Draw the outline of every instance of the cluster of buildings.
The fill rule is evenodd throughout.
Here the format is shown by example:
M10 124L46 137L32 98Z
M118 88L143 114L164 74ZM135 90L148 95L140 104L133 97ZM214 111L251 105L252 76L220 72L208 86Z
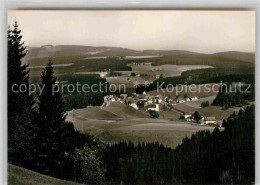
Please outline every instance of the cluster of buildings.
M164 104L163 101L163 99L158 96L139 95L135 93L134 92L132 96L128 96L127 94L113 95L109 95L104 97L104 100L107 101L118 102L129 105L130 106L137 110L147 110L145 111L153 110L159 112L160 110L160 105Z
M220 127L222 127L222 124L223 120L217 120L216 117L207 117L201 116L201 118L198 122L199 124L203 125L207 125L211 124L218 125ZM184 115L183 115L185 120L191 122L196 122L194 119L193 115L190 113L184 113Z
M107 101L118 102L126 104L132 107L137 110L147 110L145 111L153 110L159 112L162 108L162 106L166 106L171 107L179 103L182 103L188 101L194 101L199 99L197 97L187 98L176 98L174 99L167 96L159 95L154 96L148 95L145 92L141 95L134 93L130 96L126 95L128 94L113 95L109 95L104 97L104 100Z
M172 107L172 106L189 101L194 101L198 100L198 97L194 97L190 98L189 97L185 98L176 98L174 99L167 96L158 95L154 96L149 95L145 94L139 95L135 93L134 93L130 96L126 95L128 94L112 95L108 95L104 97L104 101L118 102L129 105L130 106L137 110L143 110L147 111L152 110L159 112L162 108L164 106ZM187 113L183 113L184 120L190 122L195 122L200 124L201 125L206 125L213 124L218 126L221 127L222 125L223 120L217 120L216 117L207 117L201 116L201 119L198 121L195 120L193 115L194 114L190 113L185 112Z

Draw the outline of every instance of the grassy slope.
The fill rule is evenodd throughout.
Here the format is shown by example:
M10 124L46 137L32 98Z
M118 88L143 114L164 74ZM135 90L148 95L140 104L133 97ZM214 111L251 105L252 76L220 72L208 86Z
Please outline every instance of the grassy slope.
M68 112L70 116L74 117L78 119L89 119L106 120L115 120L120 118L120 117L108 111L100 109L100 107L93 107L89 106L86 108L73 110Z
M107 102L109 103L105 103L103 107L102 105L102 109L110 112L120 117L125 119L142 118L148 118L149 116L147 112L143 112L136 110L133 108L127 105L117 102Z
M8 164L8 184L11 185L79 185L79 183L72 182L58 179L48 176L29 170L19 167L18 167L14 165Z
M219 88L219 84L210 83L210 84L191 85L186 86L184 85L176 87L173 87L173 89L170 85L169 88L165 89L156 90L148 92L147 94L153 96L160 95L167 96L175 99L176 95L179 95L179 98L183 98L184 94L187 94L189 98L190 97L196 97L194 96L201 98L217 95ZM159 84L158 87L160 87Z
M194 133L199 130L203 130L208 129L213 131L214 127L204 127L194 126L187 122L183 122L179 120L180 113L173 111L160 111L160 119L150 119L147 113L148 112L138 111L130 107L120 103L116 102L111 102L108 104L105 103L102 107L102 109L98 107L89 107L85 109L81 109L70 111L68 115L67 120L72 121L76 129L83 133L87 133L95 136L105 143L113 143L118 142L121 140L130 140L136 144L139 142L149 142L158 141L170 147L175 148L181 142L184 137L190 137Z

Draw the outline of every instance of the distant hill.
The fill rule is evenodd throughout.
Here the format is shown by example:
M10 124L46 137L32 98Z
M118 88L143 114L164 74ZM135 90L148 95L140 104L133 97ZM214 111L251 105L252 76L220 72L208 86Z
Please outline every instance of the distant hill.
M145 50L144 49L143 54L152 55L158 55L162 56L169 55L173 56L176 55L192 55L201 54L199 53L193 52L182 50Z
M169 56L174 56L178 57L179 56L183 57L184 56L188 56L194 58L205 58L212 57L217 59L238 60L240 61L254 63L255 59L255 54L253 53L234 51L221 52L212 54L206 54L188 51L182 50L147 50L139 51L131 49L118 47L94 47L90 46L70 45L58 45L54 46L50 45L46 45L39 47L28 47L28 53L24 59L25 63L32 59L39 58L49 57L53 58L57 57L76 56L88 57L103 56L144 56L148 55Z
M24 60L27 61L31 59L37 58L50 57L55 57L76 56L117 56L134 55L138 55L135 50L127 49L128 48L110 47L95 47L89 46L69 45L59 45L55 46L49 45L43 45L45 46L37 47L27 47L28 51L26 56Z
M213 56L223 58L233 59L243 61L249 62L253 63L255 60L255 53L242 52L234 51L229 51L225 52L221 52L212 54L210 55Z
M39 173L23 168L19 167L14 165L8 164L8 185L80 185L79 183L68 181L62 180L45 175Z

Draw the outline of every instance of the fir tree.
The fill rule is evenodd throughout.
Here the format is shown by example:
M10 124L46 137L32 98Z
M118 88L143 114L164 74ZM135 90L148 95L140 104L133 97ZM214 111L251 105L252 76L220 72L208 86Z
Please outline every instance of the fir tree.
M194 120L198 122L201 118L201 116L198 111L195 111L194 116L193 114Z
M22 59L26 54L26 48L22 39L21 31L20 31L16 20L14 26L13 24L13 29L8 28L8 39L7 37L8 45L8 158L9 162L18 165L27 167L31 167L33 164L35 144L35 132L34 117L35 109L34 107L35 103L33 95L29 95L29 72L27 64L22 64ZM23 91L19 91L18 86L23 87Z
M40 170L44 171L45 173L49 173L53 175L58 176L62 173L61 171L61 162L63 153L61 137L61 128L65 121L66 113L63 107L62 95L59 89L59 86L55 83L57 78L53 76L53 69L51 59L48 64L43 71L41 76L42 80L40 85L43 90L41 94L39 95L38 110L39 127L38 138L37 150Z

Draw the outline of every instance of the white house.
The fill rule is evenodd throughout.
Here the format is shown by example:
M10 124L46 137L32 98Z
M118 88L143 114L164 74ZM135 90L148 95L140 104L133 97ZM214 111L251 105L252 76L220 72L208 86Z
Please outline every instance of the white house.
M191 100L193 101L198 100L198 97L192 97Z
M184 103L186 101L184 100L179 100L178 103Z
M113 97L113 98L110 99L110 101L114 101L113 102L117 100Z
M105 78L108 73L109 72L100 72L99 74L101 78Z
M159 112L159 104L149 104L151 105L147 105L147 111L152 110Z
M152 104L153 102L154 101L150 99L146 102L149 104Z
M189 113L185 113L184 115L184 119L187 119L192 117L193 116Z
M137 110L140 109L138 108L136 103L131 103L130 106Z
M217 120L216 117L206 117L204 118L203 116L200 122L201 122L201 125L207 124L211 124L209 123L213 124L217 124Z

